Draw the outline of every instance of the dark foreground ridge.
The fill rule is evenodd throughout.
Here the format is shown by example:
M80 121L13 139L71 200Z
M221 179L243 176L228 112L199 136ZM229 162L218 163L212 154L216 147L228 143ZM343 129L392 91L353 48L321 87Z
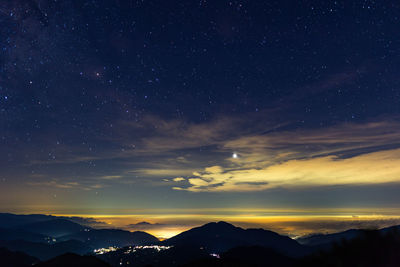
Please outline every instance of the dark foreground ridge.
M110 267L110 265L97 258L93 256L82 256L71 253L67 253L60 256L58 256L52 259L45 262L40 263L34 266L41 267L70 267L74 266L75 267Z
M370 231L354 229L334 234L309 236L301 238L297 241L285 236L263 229L244 229L225 222L214 222L190 229L162 242L150 234L138 231L132 232L116 229L95 229L64 218L60 219L42 215L0 215L0 266L15 266L19 267L32 266L156 266L164 267L175 266L276 266L284 267L327 266L400 266L400 237L399 226Z

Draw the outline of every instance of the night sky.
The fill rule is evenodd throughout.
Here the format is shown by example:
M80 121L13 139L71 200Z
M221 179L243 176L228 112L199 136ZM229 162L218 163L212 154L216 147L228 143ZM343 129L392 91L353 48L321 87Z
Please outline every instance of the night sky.
M121 227L143 221L149 221L165 228L161 235L168 236L182 228L208 221L225 220L243 225L256 225L293 234L371 224L380 226L400 222L400 3L396 1L213 1L91 0L1 0L0 5L0 212L95 216Z

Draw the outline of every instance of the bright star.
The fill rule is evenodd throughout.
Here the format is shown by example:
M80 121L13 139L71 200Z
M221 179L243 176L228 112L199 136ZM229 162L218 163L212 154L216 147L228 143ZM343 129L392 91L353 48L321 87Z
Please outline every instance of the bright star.
M237 153L233 153L232 156L232 158L237 159L239 157Z

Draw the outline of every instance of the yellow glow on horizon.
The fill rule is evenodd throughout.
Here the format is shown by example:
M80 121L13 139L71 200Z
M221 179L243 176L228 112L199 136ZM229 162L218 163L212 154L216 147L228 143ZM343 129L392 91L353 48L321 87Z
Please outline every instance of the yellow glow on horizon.
M210 222L225 221L243 228L262 228L274 231L283 234L293 236L299 236L312 233L321 232L325 233L342 231L351 228L366 227L364 228L385 227L400 223L400 208L386 208L382 209L372 208L305 208L301 209L289 208L244 208L234 207L222 209L218 208L180 209L157 209L113 210L109 213L104 212L95 214L87 212L83 213L44 212L45 207L42 207L38 213L58 216L92 218L99 222L103 222L103 225L94 225L95 228L119 228L131 231L140 230L151 234L161 239L168 238L194 227L200 226ZM144 221L155 224L147 228L136 228L129 224L136 224ZM30 213L36 210L32 209Z
M160 214L108 215L56 214L56 216L67 216L90 217L107 224L107 227L118 228L133 231L138 230L147 232L161 239L169 238L189 229L209 222L226 221L240 227L247 228L262 228L274 231L283 234L288 234L292 236L296 236L308 234L315 232L335 232L335 229L329 229L329 224L338 224L350 225L353 227L358 227L358 225L366 225L367 228L382 225L386 227L392 225L396 222L400 223L400 215L391 215L366 213L340 214L331 215L323 214L281 215L260 215L238 214L234 215L216 214ZM136 229L128 225L135 224L143 221L160 224L156 227L147 229Z

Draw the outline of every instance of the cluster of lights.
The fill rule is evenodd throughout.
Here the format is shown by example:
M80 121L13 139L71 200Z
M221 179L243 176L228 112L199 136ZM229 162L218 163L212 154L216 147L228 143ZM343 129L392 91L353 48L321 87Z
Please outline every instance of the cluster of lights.
M102 248L96 249L94 251L95 254L100 255L110 252L115 251L119 248L117 247L110 247L106 248Z
M54 243L58 241L54 238L50 237L46 237L45 239L47 242L48 243Z
M173 246L166 246L152 245L149 245L145 246L139 246L129 247L124 253L124 254L128 254L136 252L138 250L149 249L153 249L158 251L156 252L160 252L160 251L169 249Z
M173 246L167 246L151 245L147 245L145 246L130 246L125 252L124 250L124 254L128 254L136 252L137 250L150 249L156 250L157 252L161 252L160 251L169 249ZM94 253L98 255L100 255L111 252L115 251L120 248L116 247L109 247L107 248L99 248L94 250Z
M136 246L135 249L154 249L158 251L170 249L173 246L161 246L155 245L151 245L149 246Z

